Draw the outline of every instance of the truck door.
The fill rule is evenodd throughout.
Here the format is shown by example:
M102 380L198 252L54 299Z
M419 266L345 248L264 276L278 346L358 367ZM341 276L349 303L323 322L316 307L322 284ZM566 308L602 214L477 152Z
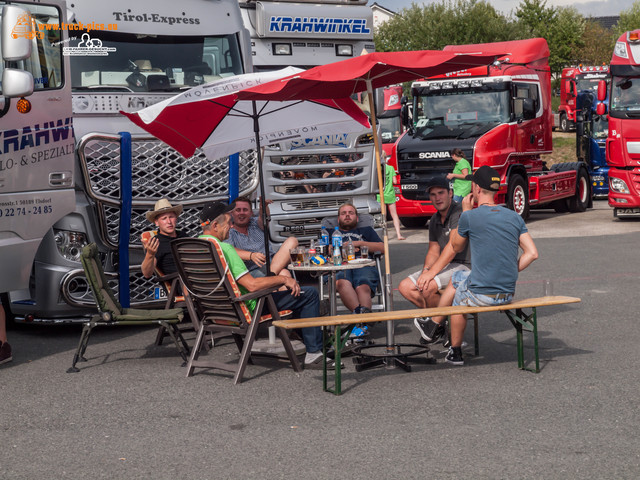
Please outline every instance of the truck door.
M61 23L66 22L64 3L53 0L36 3L0 2L2 21L0 44L2 51L0 97L0 262L3 274L0 278L0 292L27 288L34 257L42 238L56 221L74 209L75 199L73 187L74 147L71 114L71 85L67 58L62 54L66 35Z

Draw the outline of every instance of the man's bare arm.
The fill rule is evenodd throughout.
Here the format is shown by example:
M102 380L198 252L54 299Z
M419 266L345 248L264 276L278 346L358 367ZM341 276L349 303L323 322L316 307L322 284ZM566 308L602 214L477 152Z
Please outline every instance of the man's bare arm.
M539 255L537 249L533 240L528 232L523 234L519 238L519 245L523 252L518 261L518 271L521 271L528 267L531 263L537 259Z

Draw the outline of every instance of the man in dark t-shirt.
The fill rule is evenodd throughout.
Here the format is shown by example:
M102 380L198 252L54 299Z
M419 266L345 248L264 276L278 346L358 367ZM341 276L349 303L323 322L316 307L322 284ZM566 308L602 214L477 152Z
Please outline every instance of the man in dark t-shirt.
M150 278L154 273L156 267L165 275L173 273L177 271L172 253L171 254L170 242L177 238L187 237L188 235L176 229L178 217L183 209L182 205L172 206L168 199L164 198L155 203L154 210L145 213L147 220L155 224L158 230L156 235L151 237L148 241L143 240L143 245L145 249L145 257L141 266L142 272L145 278Z

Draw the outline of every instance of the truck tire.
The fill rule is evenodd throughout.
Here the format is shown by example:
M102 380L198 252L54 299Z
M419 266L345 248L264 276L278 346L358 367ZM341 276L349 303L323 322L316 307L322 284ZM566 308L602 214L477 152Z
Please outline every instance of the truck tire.
M551 203L551 207L555 210L556 213L564 213L568 212L569 208L567 204L567 200L568 199L564 198L562 199L556 200Z
M560 130L563 132L569 132L569 122L567 118L566 114L561 114L560 117Z
M573 197L567 199L569 211L574 212L584 212L588 207L591 195L590 182L589 174L582 165L577 167L576 191Z
M419 228L424 227L429 217L399 217L402 224L404 226L407 228Z
M528 218L530 211L528 186L524 178L519 174L513 174L509 179L508 186L507 207L513 210L525 220Z

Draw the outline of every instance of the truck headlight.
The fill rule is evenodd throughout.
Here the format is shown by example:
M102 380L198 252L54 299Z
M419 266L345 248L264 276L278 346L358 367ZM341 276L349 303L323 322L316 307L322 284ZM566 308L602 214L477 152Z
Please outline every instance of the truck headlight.
M610 190L615 192L618 193L624 194L628 194L631 192L630 191L626 183L621 179L613 177L609 177L609 182Z
M54 229L54 239L61 255L68 260L79 262L83 247L87 245L87 241L86 234L82 232L69 231L65 230L58 230Z

